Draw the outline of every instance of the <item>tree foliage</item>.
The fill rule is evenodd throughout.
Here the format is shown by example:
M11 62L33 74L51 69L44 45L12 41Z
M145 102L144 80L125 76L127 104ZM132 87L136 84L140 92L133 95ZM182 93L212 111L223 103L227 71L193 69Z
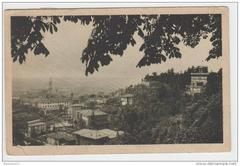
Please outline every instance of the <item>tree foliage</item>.
M178 47L178 43L183 42L185 46L194 47L199 44L200 40L211 36L210 40L212 44L212 48L209 52L209 55L206 60L208 60L222 56L221 15L215 14L199 14L201 15L192 14L190 15L115 15L93 16L39 16L33 17L15 16L11 18L11 50L13 61L18 61L22 64L26 60L26 56L30 50L36 55L42 54L48 57L49 53L47 48L43 43L44 33L53 33L58 31L58 24L64 21L67 22L79 23L83 25L88 25L92 22L93 29L86 48L82 51L81 61L86 64L86 75L98 70L100 66L109 65L112 60L112 55L117 55L122 56L127 47L130 45L134 46L136 42L133 35L136 34L142 38L144 42L138 50L144 52L144 55L137 65L138 67L165 62L167 59L176 58L181 58L182 56L180 49Z
M191 83L188 81L190 78L190 72L197 68L192 67L181 73L175 73L172 69L164 73L159 74L155 73L150 76L146 76L144 80L157 83L149 86L141 85L130 86L125 89L124 93L129 93L134 95L134 105L121 106L116 100L111 100L113 107L105 106L103 109L108 111L111 116L110 123L114 130L115 129L124 131L124 136L119 141L113 142L116 144L163 144L186 143L223 143L223 137L222 90L222 71L214 72L209 72L208 81L204 92L195 96L189 96L185 94L185 91L181 85L183 81L185 85Z

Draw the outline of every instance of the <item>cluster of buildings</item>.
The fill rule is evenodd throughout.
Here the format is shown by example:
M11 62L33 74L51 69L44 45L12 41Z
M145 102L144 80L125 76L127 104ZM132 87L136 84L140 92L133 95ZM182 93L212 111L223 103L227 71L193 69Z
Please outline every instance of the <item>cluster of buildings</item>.
M34 138L41 139L45 144L56 145L61 145L68 144L66 145L79 144L105 144L109 141L116 138L124 133L121 131L117 131L108 129L108 114L102 111L98 110L93 110L80 107L76 107L74 104L69 110L67 114L69 115L69 119L65 121L50 123L41 119L32 120L27 122L27 128L25 131L25 136L28 138L36 139Z
M106 102L108 98L102 94L98 96L96 95L92 97L87 97L84 99L74 98L72 94L70 97L55 97L51 93L52 89L52 79L49 83L49 88L47 92L47 97L27 97L23 98L17 97L13 97L13 104L18 103L25 105L30 105L37 108L43 112L45 117L52 116L53 121L48 121L43 118L39 118L26 121L26 128L24 132L24 137L32 139L37 139L41 140L45 144L50 145L54 145L93 144L106 144L110 141L116 139L120 136L124 134L124 132L110 129L109 124L109 118L108 113L104 112L101 108ZM194 96L195 94L202 93L206 87L208 76L208 67L197 67L192 71L191 76L191 83L187 85L186 92L189 95ZM134 94L120 94L119 97L119 101L123 107L135 104L134 103ZM65 114L64 118L57 116L60 112ZM56 114L51 114L52 112L56 112Z
M43 120L38 119L31 121L27 122L27 129L25 134L26 138L36 139L40 139L44 144L49 145L74 145L83 144L81 145L92 144L94 145L99 144L106 144L110 141L118 138L119 136L124 134L124 132L122 131L117 131L102 127L103 123L105 126L107 122L107 114L99 113L96 114L97 122L96 127L89 127L89 124L92 119L92 115L87 115L85 120L84 118L83 118L87 125L82 128L75 127L73 123L65 122L60 123L56 123L53 125L48 125L46 121L45 123ZM83 112L83 116L85 116L84 114ZM95 123L95 118L94 121ZM101 123L100 125L98 124Z
M26 120L26 128L24 131L24 136L28 139L26 140L36 139L44 144L49 145L56 145L89 144L107 144L108 142L117 138L121 135L123 135L123 131L117 131L109 129L109 118L108 114L101 110L102 106L106 103L107 99L104 95L99 96L88 97L80 101L81 99L70 97L57 97L51 94L52 88L52 80L50 80L49 87L47 93L47 97L42 97L40 96L36 97L32 97L18 98L20 97L13 98L13 102L18 103L36 108L44 113L42 117L30 120ZM125 95L120 100L123 105L132 104L132 95ZM60 117L61 112L65 114L64 118ZM49 116L51 120L46 120Z

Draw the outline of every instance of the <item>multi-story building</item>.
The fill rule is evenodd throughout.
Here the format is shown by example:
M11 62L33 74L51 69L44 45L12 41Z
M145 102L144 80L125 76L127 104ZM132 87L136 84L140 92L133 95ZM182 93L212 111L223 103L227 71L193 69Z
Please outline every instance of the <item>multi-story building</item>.
M76 120L76 112L80 110L82 110L86 108L85 104L73 104L70 106L69 107L67 111L68 113L68 119L72 119Z
M102 127L100 126L105 126L108 122L108 115L105 113L99 110L83 109L84 110L80 110L76 111L74 117L73 115L73 120L76 121L82 120L84 121L86 126L90 126L93 122L95 125L95 126Z
M70 102L69 100L57 99L43 99L39 101L38 101L36 105L37 107L45 112L56 110L62 109L64 108L68 108L70 106Z
M186 93L190 95L194 95L200 93L202 93L204 90L206 86L209 73L208 72L208 68L206 67L202 67L198 66L200 67L195 68L191 74L191 84L187 86L187 90Z
M108 115L104 112L101 111L97 109L88 109L82 104L75 104L70 107L68 111L70 119L74 122L84 121L86 126L89 126L91 123L92 122L98 126L101 127L101 126L105 126L108 122Z
M34 135L38 135L43 133L46 132L46 123L44 122L40 119L35 119L37 120L32 120L27 122L27 132L24 134L28 137L33 137Z

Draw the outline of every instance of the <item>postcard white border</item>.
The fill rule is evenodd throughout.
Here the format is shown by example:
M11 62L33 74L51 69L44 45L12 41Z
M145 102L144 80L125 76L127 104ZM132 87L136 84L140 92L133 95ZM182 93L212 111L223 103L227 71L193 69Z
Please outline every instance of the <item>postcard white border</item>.
M229 8L230 36L230 64L231 80L230 84L231 86L230 90L231 96L231 124L232 128L231 137L232 148L231 152L217 153L178 153L174 153L148 154L128 154L100 155L73 155L67 156L67 160L76 161L140 161L194 161L198 160L211 161L225 161L236 160L237 150L237 134L236 130L237 122L237 71L237 34L237 3L137 3L139 4L131 3L73 3L69 4L63 3L23 3L22 4L16 3L3 3L3 9L36 8L43 7L62 8L68 8L75 7L73 8L84 7L88 8L99 7L145 7L184 6L226 6ZM66 156L14 156L10 156L6 154L5 146L3 152L3 157L4 161L50 161L66 161ZM5 145L5 140L3 140L3 145ZM3 124L3 130L5 127L3 122ZM4 116L4 109L3 111L2 111Z

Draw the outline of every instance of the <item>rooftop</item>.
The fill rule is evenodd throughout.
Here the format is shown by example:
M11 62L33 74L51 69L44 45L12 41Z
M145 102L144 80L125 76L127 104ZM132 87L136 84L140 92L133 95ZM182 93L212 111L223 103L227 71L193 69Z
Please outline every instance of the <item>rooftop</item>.
M39 119L35 119L37 120L28 121L27 123L29 127L34 126L44 125L47 124Z
M120 136L121 135L125 132L121 131L117 131L119 132L113 130L107 129L96 130L86 129L80 129L82 130L75 131L74 134L87 138L93 139L95 140L108 137L109 138L111 139L117 137L117 132Z

